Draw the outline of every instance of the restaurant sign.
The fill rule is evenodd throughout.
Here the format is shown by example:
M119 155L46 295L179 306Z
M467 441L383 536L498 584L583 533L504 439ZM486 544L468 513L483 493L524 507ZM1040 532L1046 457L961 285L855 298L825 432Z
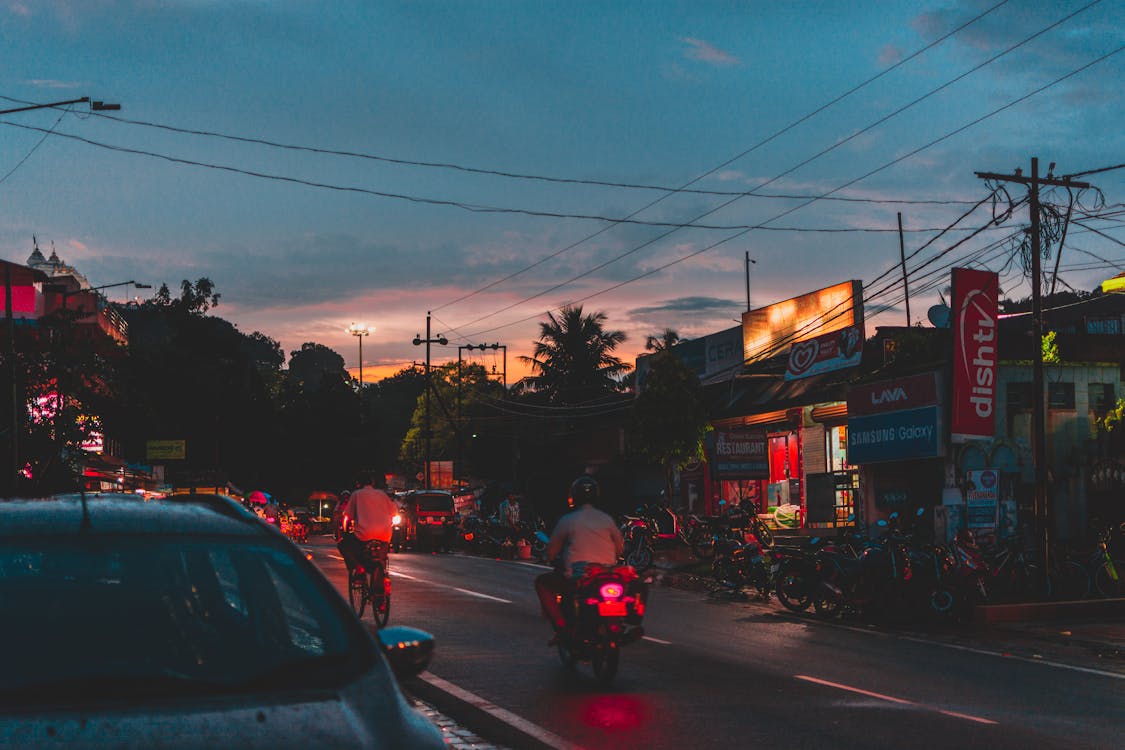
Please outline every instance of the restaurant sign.
M716 430L708 434L708 453L712 474L717 479L768 479L769 473L767 446L767 436L765 430L748 430L726 431Z

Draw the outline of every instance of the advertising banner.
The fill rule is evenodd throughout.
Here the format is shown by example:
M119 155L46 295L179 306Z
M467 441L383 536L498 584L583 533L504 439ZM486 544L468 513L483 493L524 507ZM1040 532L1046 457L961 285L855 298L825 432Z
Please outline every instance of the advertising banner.
M968 470L966 476L966 515L968 529L993 529L997 526L998 516L999 490L999 474L996 469Z
M844 282L777 303L743 313L742 318L743 360L756 360L770 357L785 351L792 343L813 339L828 333L863 323L863 292L861 280Z
M939 403L938 395L939 391L937 375L934 371L891 380L886 380L851 386L848 392L847 407L849 416L860 416L934 405Z
M709 461L714 477L722 479L767 479L769 475L766 431L760 430L723 431L717 430L709 434Z
M186 457L186 440L146 440L146 459L150 461L177 460L184 460Z
M796 342L791 346L785 376L785 380L792 380L860 365L864 336L863 325L853 325L806 341Z
M992 438L994 434L994 417L996 401L997 349L998 273L966 268L954 268L952 274L953 296L953 315L952 324L954 340L953 385L951 419L951 441L958 442Z
M939 407L935 406L924 407L856 417L849 416L848 427L848 460L852 465L889 461L937 457L943 455Z

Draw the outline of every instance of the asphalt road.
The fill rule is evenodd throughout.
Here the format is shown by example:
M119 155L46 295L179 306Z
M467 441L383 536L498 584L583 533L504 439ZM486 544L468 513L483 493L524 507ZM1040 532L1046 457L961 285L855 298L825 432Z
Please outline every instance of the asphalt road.
M690 591L653 587L646 617L646 639L623 649L619 677L608 689L595 680L587 664L567 671L546 643L551 633L540 615L532 584L541 567L464 555L392 554L393 593L391 623L423 628L437 636L437 652L429 672L575 744L587 748L701 748L737 746L792 748L974 748L1119 748L1125 725L1125 675L1084 665L1017 657L997 649L832 625L786 616L773 604L733 602ZM344 568L330 538L315 538L305 549L343 592Z

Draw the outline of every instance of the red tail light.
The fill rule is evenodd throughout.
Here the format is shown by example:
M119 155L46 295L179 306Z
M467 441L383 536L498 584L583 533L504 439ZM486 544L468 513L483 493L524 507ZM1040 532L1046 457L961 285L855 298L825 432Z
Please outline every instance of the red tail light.
M619 599L624 593L624 587L618 583L606 583L601 586L600 591L601 596L605 599Z

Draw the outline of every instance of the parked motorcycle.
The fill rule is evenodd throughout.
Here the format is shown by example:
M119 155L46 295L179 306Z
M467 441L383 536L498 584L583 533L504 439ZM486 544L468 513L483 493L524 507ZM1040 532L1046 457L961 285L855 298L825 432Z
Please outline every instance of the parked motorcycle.
M623 518L620 527L624 543L622 558L625 564L642 571L651 566L654 558L653 541L656 533L654 525L651 519L644 515L627 516Z
M712 566L712 575L716 582L725 587L740 591L745 588L755 588L760 599L769 598L771 587L771 563L757 539L738 533L724 535L715 542Z
M596 677L607 685L617 675L621 647L640 639L644 633L642 623L646 603L644 585L631 567L621 566L611 568L589 564L578 578L574 592L563 597L561 604L565 628L557 635L557 646L559 657L564 666L572 667L580 661L589 662Z

